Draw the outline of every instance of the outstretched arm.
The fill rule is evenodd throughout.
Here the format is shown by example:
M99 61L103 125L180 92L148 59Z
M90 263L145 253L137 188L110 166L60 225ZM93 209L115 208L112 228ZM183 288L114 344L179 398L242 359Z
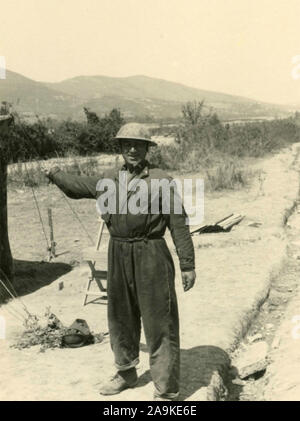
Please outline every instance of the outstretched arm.
M69 197L73 199L92 198L96 199L96 189L97 183L102 176L78 176L66 173L60 170L59 167L54 167L49 171L44 172L51 182L55 184Z

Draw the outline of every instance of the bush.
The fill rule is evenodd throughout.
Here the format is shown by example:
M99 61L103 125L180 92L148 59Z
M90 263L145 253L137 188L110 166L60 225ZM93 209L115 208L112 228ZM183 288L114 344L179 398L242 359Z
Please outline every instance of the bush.
M161 146L151 148L148 155L148 159L151 164L162 169L167 170L174 170L179 169L179 164L182 160L181 152L180 148L172 146L168 146L160 145Z
M203 102L197 103L189 103L184 106L182 111L183 115L181 124L176 131L176 142L179 144L184 156L187 149L200 150L200 154L204 157L214 154L218 151L232 156L243 157L260 157L266 154L274 152L290 143L300 141L300 120L297 114L293 117L261 122L250 122L243 124L238 124L226 125L222 124L216 114L209 112L205 115L203 112Z
M172 127L175 136L176 146L163 146L158 149L153 149L150 154L150 161L163 169L176 170L187 172L198 172L206 174L208 186L210 190L232 189L247 185L253 175L251 171L243 165L243 157L260 157L273 153L291 143L300 141L300 117L296 115L290 118L261 122L254 122L242 124L223 125L217 115L210 112L203 114L204 107L203 102L189 102L183 106L181 124L176 127ZM164 128L159 128L156 134L161 134Z
M251 178L253 174L250 169L246 168L241 161L237 161L229 158L227 158L220 164L210 169L206 169L207 182L209 190L214 191L222 190L227 189L235 189L247 186L250 182Z
M233 188L247 184L251 175L249 171L241 163L244 157L261 157L274 152L290 143L300 141L300 114L284 119L279 119L271 121L224 125L219 119L216 113L210 111L204 114L204 102L188 102L182 108L182 119L178 125L161 126L154 129L155 134L173 135L175 139L175 145L166 146L162 145L157 148L150 148L149 159L152 164L166 170L188 172L200 172L206 175L211 189ZM121 126L125 123L119 110L113 109L106 117L100 118L92 111L85 109L87 123L83 123L72 121L57 122L51 121L36 123L30 126L19 123L15 127L6 150L1 149L1 154L7 154L9 162L17 162L61 156L73 156L72 171L91 175L98 170L97 163L93 161L93 155L103 152L110 153L119 152L119 144L112 140ZM33 172L25 180L25 184L30 185L38 184L40 180L39 171L29 170ZM84 164L76 160L76 156L91 156L88 163ZM15 173L9 177L13 178L23 176L24 170L20 163L20 174Z
M124 121L119 110L113 109L109 114L102 118L92 118L88 113L88 123L82 123L68 120L59 123L51 121L45 122L39 122L32 125L28 125L21 122L16 123L11 133L10 140L6 149L7 161L10 163L21 161L26 161L36 159L45 159L57 156L80 155L93 155L102 152L116 152L118 149L118 142L112 142L112 138L114 137Z

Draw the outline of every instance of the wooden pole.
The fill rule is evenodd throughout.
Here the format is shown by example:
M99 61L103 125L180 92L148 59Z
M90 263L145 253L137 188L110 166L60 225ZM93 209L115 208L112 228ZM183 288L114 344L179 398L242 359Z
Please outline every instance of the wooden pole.
M56 244L54 240L53 222L52 217L52 212L51 208L48 208L48 220L50 232L50 243L49 256L49 260L56 257L56 252L55 248Z
M10 281L13 282L13 261L9 241L8 232L7 209L7 157L5 152L6 148L5 142L9 141L8 136L8 129L9 125L12 120L11 116L2 116L1 114L0 119L0 270L0 276L3 282L6 283L6 280L2 272L3 272Z

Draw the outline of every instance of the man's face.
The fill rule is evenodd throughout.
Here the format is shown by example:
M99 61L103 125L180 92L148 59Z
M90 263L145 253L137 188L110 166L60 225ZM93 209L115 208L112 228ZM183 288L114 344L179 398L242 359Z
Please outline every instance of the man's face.
M121 143L121 152L126 163L135 166L139 164L140 162L144 160L148 150L148 145L146 141L135 140L131 140L129 139L127 140L123 140L119 143Z

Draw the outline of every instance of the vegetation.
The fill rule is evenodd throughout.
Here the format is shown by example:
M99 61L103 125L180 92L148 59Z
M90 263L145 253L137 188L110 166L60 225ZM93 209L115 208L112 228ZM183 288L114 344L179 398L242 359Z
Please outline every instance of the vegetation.
M294 117L261 122L250 122L243 124L223 124L214 112L203 113L203 102L187 102L182 109L182 120L180 125L174 129L175 142L174 146L151 150L151 161L168 170L176 170L192 172L201 172L205 174L208 187L212 190L233 189L248 184L253 174L245 164L245 158L251 157L256 158L275 152L291 143L300 141L300 117L297 112ZM164 129L160 128L155 132L160 135Z
M274 152L291 143L300 141L300 117L298 112L294 117L261 122L250 122L242 124L225 124L220 121L217 114L211 111L205 113L204 102L187 102L182 108L182 118L178 125L164 126L154 129L153 134L160 135L172 135L175 140L171 145L163 145L158 148L151 148L149 159L155 165L167 170L185 172L198 172L204 175L208 186L211 190L232 189L248 184L252 174L245 164L245 158L251 157L258 158ZM16 181L26 185L39 185L43 179L38 163L34 166L28 166L24 176L24 166L21 162L58 157L69 157L64 167L78 174L83 173L89 175L99 173L99 163L96 157L100 153L118 153L118 143L112 141L120 127L125 122L119 110L114 109L108 114L101 118L95 113L85 107L86 123L71 121L56 122L49 120L45 122L39 121L32 125L27 125L17 121L6 152L10 163L17 163L13 172L9 173L8 181ZM80 157L86 157L83 163Z
M124 121L119 110L113 109L109 114L100 119L96 114L86 109L87 123L81 123L68 120L61 122L56 122L51 120L45 121L38 121L31 125L26 125L17 118L15 120L16 123L12 132L6 146L6 150L7 158L9 163L28 161L35 159L45 159L58 156L63 157L72 155L79 156L94 155L101 152L117 152L118 145L111 141L123 123Z
M54 313L52 313L50 307L47 307L44 316L40 317L29 313L24 321L24 330L16 342L12 346L12 347L20 350L40 345L40 352L44 352L48 349L61 348L65 347L63 337L75 331L64 326ZM91 333L91 337L86 344L95 343L101 343L104 338L104 333L94 334Z

